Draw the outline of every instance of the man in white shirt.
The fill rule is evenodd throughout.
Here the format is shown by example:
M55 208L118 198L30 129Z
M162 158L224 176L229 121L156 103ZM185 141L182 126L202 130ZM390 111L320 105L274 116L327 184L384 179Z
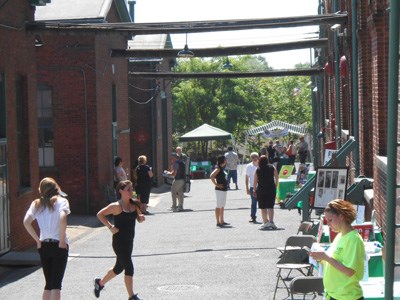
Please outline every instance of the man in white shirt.
M239 159L237 153L233 151L233 147L229 145L228 150L229 151L224 154L227 160L226 168L228 171L227 182L228 180L228 189L230 189L230 185L231 179L232 179L236 186L236 190L238 190L237 177L237 168L239 161Z
M245 180L246 188L246 192L251 198L251 211L250 218L249 222L256 224L257 203L257 199L254 195L253 190L254 179L254 175L258 167L258 161L259 157L257 153L255 152L254 152L250 154L250 157L252 161L248 164L246 166L246 173Z

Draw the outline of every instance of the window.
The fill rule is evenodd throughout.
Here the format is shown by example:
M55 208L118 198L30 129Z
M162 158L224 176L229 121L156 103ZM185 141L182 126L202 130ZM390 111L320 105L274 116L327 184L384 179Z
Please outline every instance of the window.
M38 118L39 150L39 167L54 167L54 134L53 115L52 96L52 92L50 88L44 85L40 85L37 90L37 112Z
M29 162L30 152L29 131L27 130L29 126L28 113L27 81L25 76L17 76L15 85L16 91L16 107L17 129L18 160L17 164L18 166L19 188L30 187L30 166Z

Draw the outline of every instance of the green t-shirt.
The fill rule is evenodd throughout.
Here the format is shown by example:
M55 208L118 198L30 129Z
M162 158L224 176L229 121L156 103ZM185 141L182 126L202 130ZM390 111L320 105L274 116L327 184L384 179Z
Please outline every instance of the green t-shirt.
M326 293L331 297L340 300L355 300L361 298L363 295L362 289L359 283L363 278L365 253L364 243L360 235L356 230L353 230L343 236L340 232L335 238L329 249L327 251L328 255L340 262L345 266L354 270L355 272L353 276L349 277L335 268L330 264L325 261L323 263L324 271L323 282Z

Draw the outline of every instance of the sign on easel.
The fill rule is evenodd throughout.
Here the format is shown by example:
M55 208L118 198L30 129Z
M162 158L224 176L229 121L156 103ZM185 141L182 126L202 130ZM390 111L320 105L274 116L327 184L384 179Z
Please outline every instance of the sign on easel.
M345 199L347 192L347 187L348 167L321 167L316 170L315 190L314 203L313 208L325 208L329 202L335 199Z

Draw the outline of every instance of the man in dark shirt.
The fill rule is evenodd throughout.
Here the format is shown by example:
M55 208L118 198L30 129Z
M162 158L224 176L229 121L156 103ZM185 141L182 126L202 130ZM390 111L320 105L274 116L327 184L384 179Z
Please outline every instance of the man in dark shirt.
M175 212L178 211L178 212L183 211L184 192L185 184L185 165L183 161L182 161L177 153L172 153L171 157L172 161L172 170L166 173L169 175L173 176L174 178L171 188L172 203L171 210ZM178 207L177 204L177 198L178 200Z

